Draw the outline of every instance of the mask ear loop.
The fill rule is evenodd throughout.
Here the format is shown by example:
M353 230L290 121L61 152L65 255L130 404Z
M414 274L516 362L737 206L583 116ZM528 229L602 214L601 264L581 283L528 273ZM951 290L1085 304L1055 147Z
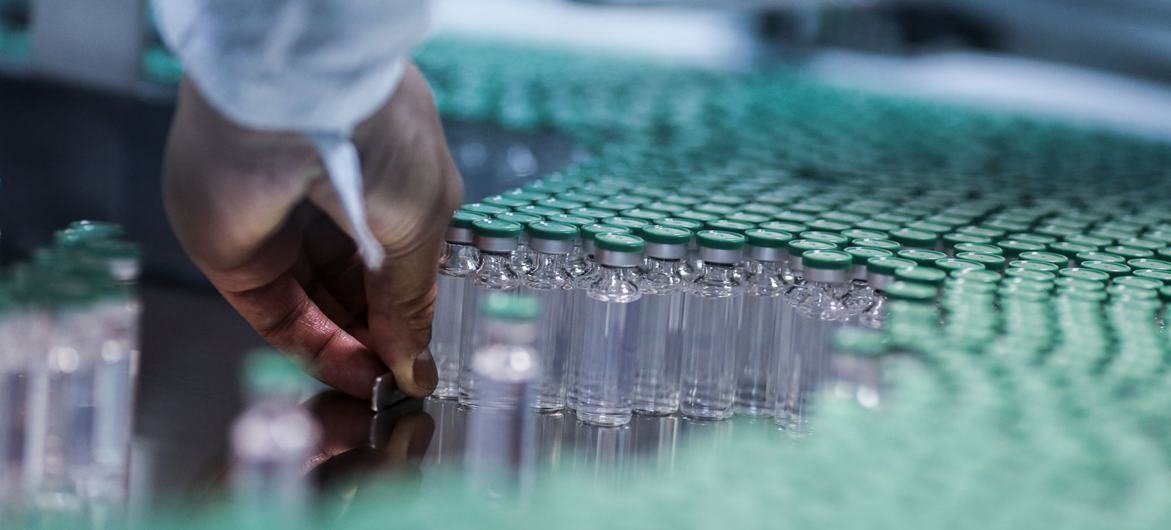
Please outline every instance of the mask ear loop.
M367 269L376 270L380 268L385 255L382 245L377 241L369 227L365 210L363 186L359 158L355 147L345 134L338 133L311 133L310 136L324 164L327 173L340 199L360 254Z

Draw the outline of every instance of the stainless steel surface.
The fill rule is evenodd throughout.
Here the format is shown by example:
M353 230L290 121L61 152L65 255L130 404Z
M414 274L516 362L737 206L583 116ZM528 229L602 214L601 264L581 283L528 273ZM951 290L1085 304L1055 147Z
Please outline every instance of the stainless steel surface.
M371 407L372 412L376 413L387 409L408 397L398 389L393 374L389 372L378 377L375 381L372 392Z

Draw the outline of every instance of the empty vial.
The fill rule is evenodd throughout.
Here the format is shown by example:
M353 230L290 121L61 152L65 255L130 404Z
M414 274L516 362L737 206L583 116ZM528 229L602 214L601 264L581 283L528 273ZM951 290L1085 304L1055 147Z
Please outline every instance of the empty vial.
M778 398L778 393L784 382L781 379L781 366L792 364L793 346L792 336L796 323L796 317L792 305L787 300L788 293L804 284L804 271L801 258L802 253L811 250L831 250L835 248L831 243L802 239L795 239L788 242L785 247L786 257L782 274L784 298L777 312L777 321L779 342L769 370L766 392L766 399L773 411Z
M645 260L639 271L638 283L642 296L638 306L638 320L640 324L635 355L633 394L633 408L635 412L649 414L670 414L677 411L679 402L679 369L682 346L683 286L682 270L688 244L693 234L687 230L657 225L640 228L638 234L646 241Z
M570 340L569 328L564 326L565 312L569 310L571 290L570 278L567 268L567 259L579 234L578 229L572 225L542 221L528 224L527 230L534 261L533 269L525 278L520 292L537 300L542 310L536 325L537 335L535 344L540 366L540 381L533 406L542 411L556 411L564 408L566 392L565 383Z
M632 410L632 387L635 350L639 333L638 315L635 303L642 297L637 284L637 268L643 261L644 242L640 237L614 233L601 233L594 238L598 274L586 290L586 299L583 305L579 325L585 329L585 338L580 358L576 359L575 381L576 413L579 419L590 424L611 426L624 425L630 421Z
M512 268L511 257L523 228L519 223L490 218L473 221L474 243L481 256L478 268L471 277L472 283L471 288L466 288L463 306L463 321L461 325L460 352L473 352L482 331L479 326L479 300L491 292L516 293L521 282L521 276ZM477 402L475 375L471 369L470 355L463 355L460 360L459 391L459 403L465 406L475 406Z
M571 263L568 269L571 276L571 310L564 313L562 326L570 331L570 356L568 361L569 371L568 375L566 405L570 409L576 409L576 385L574 384L577 373L577 363L582 354L587 334L585 327L580 324L585 312L585 306L588 299L587 290L600 273L595 258L597 236L606 233L630 234L630 229L594 223L580 227L582 242L582 250L583 258L580 264Z
M266 350L249 355L245 375L249 405L233 425L231 431L231 445L235 463L232 474L232 494L241 526L276 524L281 528L308 528L312 526L310 517L311 489L305 470L320 442L320 428L313 416L297 404L307 381L301 370L276 352Z
M868 328L877 329L882 328L885 320L888 300L886 289L897 280L895 276L898 270L915 267L915 262L901 258L889 257L875 257L867 260L867 282L873 290L873 296L870 304L865 307L859 315L859 323Z
M804 419L804 405L811 391L816 388L828 366L828 341L834 331L854 315L843 300L849 289L852 258L848 253L832 250L809 250L801 254L800 261L804 282L786 293L786 301L792 306L794 317L792 331L789 338L791 346L787 362L781 364L781 386L778 390L778 405L774 413L778 423L788 427L798 424Z
M433 395L438 398L453 399L458 396L461 349L461 333L464 316L463 304L470 277L478 268L480 256L478 249L474 246L473 222L484 219L484 215L460 210L454 213L445 235L446 245L441 257L437 278L437 294L430 347L430 351L435 361L438 373L438 383Z
M536 335L536 323L542 308L532 297L489 293L481 302L483 337L477 348L470 356L470 368L477 382L478 406L469 412L465 460L469 484L475 492L498 498L527 491L531 482L535 455L535 415L531 410L540 372L538 355L533 346Z
M746 236L729 232L702 230L696 236L700 251L699 256L704 265L701 275L688 285L685 297L684 316L685 337L682 358L680 411L687 416L704 419L723 419L732 415L736 388L735 367L736 355L735 340L740 328L744 288L739 267Z
M758 229L752 229L745 232L746 240L746 287L742 323L737 337L736 360L736 413L750 416L769 415L772 411L767 396L767 386L771 368L775 362L781 340L779 315L785 288L783 277L783 267L787 257L786 244L794 238L790 233Z
M512 253L511 262L513 269L522 275L526 274L531 271L534 265L534 257L530 246L528 233L523 230L518 239L517 249ZM530 223L542 220L540 216L510 211L493 216L496 218L502 220L515 222L525 226Z
M875 293L873 288L867 280L868 270L867 264L869 259L877 257L889 257L893 255L890 251L871 247L855 247L846 247L844 251L850 254L854 260L851 269L851 285L844 301L851 310L859 314L873 303Z

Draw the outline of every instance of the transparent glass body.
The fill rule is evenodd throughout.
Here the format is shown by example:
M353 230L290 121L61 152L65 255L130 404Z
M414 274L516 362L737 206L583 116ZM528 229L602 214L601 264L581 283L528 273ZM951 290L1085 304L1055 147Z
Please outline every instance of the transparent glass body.
M437 294L430 351L436 363L438 375L438 383L433 395L438 398L451 399L458 396L461 349L461 333L466 310L474 311L474 306L464 306L470 275L475 272L479 264L480 256L478 249L472 245L447 243L440 262L437 279Z
M599 267L591 256L586 256L580 263L570 263L568 270L571 277L570 282L569 307L563 313L562 327L569 333L569 341L570 353L567 362L568 369L566 385L567 387L566 408L576 410L577 397L575 384L577 373L577 364L582 355L586 340L587 330L580 321L586 313L587 291L589 287L599 276Z
M469 309L464 312L461 324L460 341L460 352L474 352L484 334L480 324L479 302L488 292L517 292L521 278L511 265L511 253L481 252L481 259L478 269L471 277L472 283L469 289L465 287L463 307ZM460 360L458 401L461 405L471 407L477 406L479 400L476 390L476 377L471 365L471 355L461 355Z
M684 347L682 355L680 412L687 416L702 419L725 419L732 414L735 397L736 383L735 365L736 359L735 337L739 334L743 303L744 286L739 279L738 268L732 265L705 263L702 275L688 286L684 308Z
M779 262L748 261L746 268L746 285L742 324L737 336L736 361L736 413L751 416L772 415L772 407L767 394L770 371L775 362L782 339L779 315L785 288L782 277L782 268Z
M522 275L526 275L533 270L535 266L536 254L528 244L524 241L520 241L515 251L511 254L510 263L513 269Z
M884 293L880 291L873 291L870 302L861 312L858 317L859 323L866 327L874 329L882 329L886 318L887 299Z
M535 260L534 268L526 277L520 292L538 299L541 309L541 314L536 324L536 340L534 346L538 356L541 374L533 406L542 411L556 411L564 408L566 400L566 375L570 353L570 327L566 326L566 318L564 314L570 306L572 293L569 273L566 269L568 255L534 252Z
M679 396L680 359L683 341L683 291L684 281L681 274L682 260L663 260L648 257L639 271L638 283L642 298L636 305L640 325L636 340L632 395L634 411L649 414L672 414L678 410Z
M310 528L312 524L311 509L312 491L304 469L320 442L320 428L310 413L286 399L262 398L245 410L232 426L231 439L235 464L232 475L232 496L239 518L246 522L282 528Z
M875 291L866 280L860 279L853 279L850 283L850 288L843 301L852 313L859 315L875 302Z
M105 326L95 370L95 481L92 485L94 494L113 502L121 502L128 493L129 449L131 440L138 351L138 328L141 306L136 298L127 296L109 299L95 307Z
M469 413L465 463L469 485L479 494L497 498L526 491L531 487L535 453L535 414L530 410L540 373L539 358L533 346L536 333L533 322L508 321L484 318L483 341L471 356L471 369L478 384L479 404Z
M24 481L34 507L51 511L67 511L77 509L89 490L95 475L95 375L105 331L105 322L92 304L81 306L68 306L53 312L49 324L54 333L48 333L44 353L31 358L27 408L27 423L24 453Z
M580 324L585 330L581 355L577 360L575 382L576 412L579 419L590 424L610 426L624 425L630 421L632 410L632 390L634 358L639 330L638 314L635 303L642 297L637 284L637 269L600 266L597 277L587 289Z
M40 312L14 310L0 315L0 395L0 520L11 520L22 503L21 477L26 437L26 421L30 354L45 351L46 323L45 315Z
M854 315L844 302L844 298L850 289L849 279L841 282L829 282L807 281L790 288L786 295L786 301L792 311L790 320L793 324L788 339L790 350L779 364L779 385L774 413L777 422L783 426L798 427L804 419L805 403L828 371L829 356L827 347L834 331Z

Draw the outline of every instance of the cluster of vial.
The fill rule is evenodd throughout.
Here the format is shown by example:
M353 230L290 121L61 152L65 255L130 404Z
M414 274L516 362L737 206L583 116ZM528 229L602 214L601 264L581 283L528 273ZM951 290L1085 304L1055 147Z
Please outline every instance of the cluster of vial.
M34 251L32 259L6 270L0 282L0 369L0 519L34 523L66 517L88 517L96 521L119 516L127 491L133 400L138 360L139 304L133 291L139 270L138 247L122 239L122 229L116 225L94 222L77 222L56 233L54 245Z

